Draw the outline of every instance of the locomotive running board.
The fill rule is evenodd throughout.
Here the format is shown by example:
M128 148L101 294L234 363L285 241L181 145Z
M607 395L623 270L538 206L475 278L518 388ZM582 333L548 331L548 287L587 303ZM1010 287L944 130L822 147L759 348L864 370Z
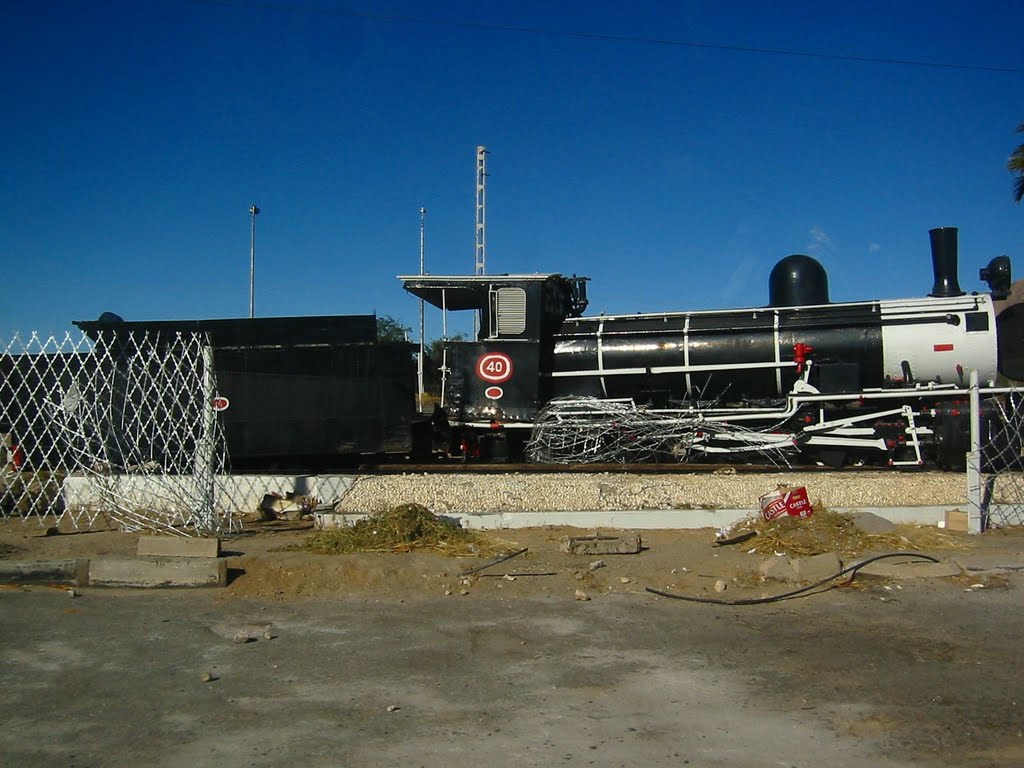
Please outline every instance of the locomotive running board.
M868 440L852 437L830 436L811 436L804 445L839 447L865 449L874 449L882 451L887 451L887 447L884 439L880 438Z

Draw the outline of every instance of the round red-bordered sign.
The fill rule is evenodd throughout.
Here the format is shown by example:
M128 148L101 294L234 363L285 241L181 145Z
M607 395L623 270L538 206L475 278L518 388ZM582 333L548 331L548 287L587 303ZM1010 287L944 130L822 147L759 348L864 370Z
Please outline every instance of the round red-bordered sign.
M230 404L229 398L222 396L215 396L212 400L212 407L215 412L221 412L227 410Z
M498 384L508 381L513 373L513 364L511 358L506 354L498 352L491 352L480 356L476 365L477 376L484 381L493 384Z
M488 399L497 400L503 397L504 392L502 388L498 386L491 386L487 387L484 393Z

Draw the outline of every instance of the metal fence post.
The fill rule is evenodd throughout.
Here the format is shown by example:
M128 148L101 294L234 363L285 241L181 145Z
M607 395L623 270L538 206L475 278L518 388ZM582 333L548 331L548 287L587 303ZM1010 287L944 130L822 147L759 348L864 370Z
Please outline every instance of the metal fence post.
M217 516L215 506L215 432L216 416L213 405L215 394L214 361L212 346L207 342L202 346L203 382L202 417L202 429L200 438L197 444L194 469L197 494L200 507L196 511L200 529L207 533L217 532Z
M981 430L980 426L981 414L979 381L978 372L972 369L970 373L969 385L970 391L970 449L966 458L966 470L968 513L968 533L977 534L984 530L983 487L981 472Z

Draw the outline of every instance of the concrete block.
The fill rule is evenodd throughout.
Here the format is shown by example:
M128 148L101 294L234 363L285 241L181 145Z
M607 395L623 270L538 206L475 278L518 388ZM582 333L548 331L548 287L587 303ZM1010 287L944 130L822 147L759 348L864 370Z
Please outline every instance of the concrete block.
M896 524L876 514L869 512L861 512L850 515L855 528L868 535L876 535L889 533L896 530Z
M773 557L763 561L759 567L759 573L766 580L778 581L792 583L797 581L796 572L788 558L784 557Z
M953 577L961 575L961 570L959 566L951 562L934 563L930 562L898 562L891 560L884 560L871 563L857 571L857 577L893 579L940 578Z
M948 530L964 532L968 531L968 513L960 510L954 510L952 511L946 511L944 517L942 527Z
M15 584L45 583L72 584L76 586L84 586L88 585L89 560L66 560L42 561L10 561L0 560L0 583Z
M189 558L107 559L92 560L89 567L89 583L93 586L153 588L158 587L222 587L227 585L227 565L225 559Z
M628 534L617 536L601 536L563 537L560 550L569 554L590 556L596 555L633 554L639 553L641 548L641 540L639 535L633 534Z
M144 557L190 557L215 558L220 556L221 543L219 538L191 538L171 536L162 536L146 535L139 538L137 550L138 555Z
M837 553L830 552L809 557L794 559L791 562L795 572L797 580L801 582L814 583L834 575L842 569L843 565Z

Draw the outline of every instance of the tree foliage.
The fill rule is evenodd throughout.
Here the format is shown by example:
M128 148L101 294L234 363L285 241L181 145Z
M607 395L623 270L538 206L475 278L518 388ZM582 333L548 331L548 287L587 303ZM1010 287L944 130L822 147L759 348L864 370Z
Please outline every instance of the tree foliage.
M441 338L436 338L427 343L426 348L426 356L435 363L435 366L441 366L443 357L443 348L445 340ZM448 341L457 342L466 341L466 336L460 333L449 337Z
M377 317L377 338L378 342L406 342L411 331L411 328L390 315L381 315Z
M1014 197L1016 202L1019 203L1024 199L1024 144L1020 144L1007 160L1007 169L1016 176L1013 183ZM1016 132L1024 134L1024 123L1022 123L1016 128Z

